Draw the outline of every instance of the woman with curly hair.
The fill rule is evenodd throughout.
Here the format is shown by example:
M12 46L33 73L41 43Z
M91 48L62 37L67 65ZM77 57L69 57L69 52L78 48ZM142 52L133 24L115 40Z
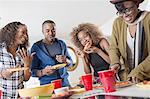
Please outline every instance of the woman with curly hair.
M32 54L31 56L27 53L28 39L27 29L26 25L19 22L12 22L4 26L0 31L0 86L2 89L3 94L2 99L9 99L7 98L14 99L18 99L17 89L21 89L25 86L23 86L23 81L27 81L30 77L30 73L29 69L32 58ZM13 70L18 68L19 67L23 67L27 68L23 71L13 71Z
M94 76L97 77L98 77L98 73L96 72L109 69L109 65L110 61L107 51L109 47L109 43L108 42L102 35L101 31L99 31L98 27L93 24L89 23L82 23L84 24L79 24L78 27L75 27L72 32L71 34L72 40L74 44L77 48L76 51L77 55L81 57L83 60L84 66L84 70L86 74L90 73L92 72L91 67L93 67L94 72Z

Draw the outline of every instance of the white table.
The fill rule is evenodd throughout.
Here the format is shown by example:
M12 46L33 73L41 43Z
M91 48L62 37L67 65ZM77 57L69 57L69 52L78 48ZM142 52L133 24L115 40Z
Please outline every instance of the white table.
M109 93L104 93L103 90L98 89L94 89L90 91L84 92L79 94L75 94L70 97L72 99L82 98L86 98L92 96L101 95L105 95L120 96L135 97L137 97L150 98L150 88L144 88L138 87L135 85L131 85L133 86L130 86L122 88L118 88L117 91Z
M136 97L139 97L150 98L150 88L142 88L135 85L133 85L131 86L117 89L117 91L109 93L102 93L100 94L107 95L120 96Z

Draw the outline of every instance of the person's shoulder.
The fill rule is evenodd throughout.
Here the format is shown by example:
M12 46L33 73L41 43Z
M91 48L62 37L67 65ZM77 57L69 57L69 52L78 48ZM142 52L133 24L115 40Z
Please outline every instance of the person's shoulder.
M146 14L145 19L146 19L150 20L150 12L146 11L145 12Z
M119 22L119 24L125 21L123 21L123 18L119 17L118 17L114 20L114 24L118 24Z
M108 38L107 38L103 36L103 37L100 38L100 43L101 47L106 46L104 45L109 45Z
M150 12L148 11L146 11L148 17L149 15L150 17Z
M41 45L42 41L43 40L40 40L34 43L33 44L31 48L31 49L35 49L39 46Z
M42 40L40 40L36 42L32 45L37 45L42 43Z

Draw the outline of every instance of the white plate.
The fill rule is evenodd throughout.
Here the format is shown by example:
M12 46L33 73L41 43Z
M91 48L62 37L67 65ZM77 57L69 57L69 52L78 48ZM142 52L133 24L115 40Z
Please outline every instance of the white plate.
M16 67L18 68L14 68L6 69L13 72L17 71L21 71L29 69L28 67Z

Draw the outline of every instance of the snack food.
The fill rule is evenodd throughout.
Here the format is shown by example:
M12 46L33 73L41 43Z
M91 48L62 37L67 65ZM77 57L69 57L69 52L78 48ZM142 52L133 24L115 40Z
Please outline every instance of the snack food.
M116 82L115 86L118 88L126 87L132 85L133 85L133 83L126 81L122 81L120 82ZM95 84L97 85L93 85L93 88L98 89L103 89L103 85L99 84Z
M142 82L141 82L135 85L142 88L150 88L150 81L146 81L146 80Z
M6 69L13 72L17 71L21 71L29 69L28 67L19 67L15 68L12 68Z
M126 87L134 84L128 81L122 81L120 82L116 82L116 87L121 88L122 87Z
M65 64L59 64L52 66L52 69L59 69L64 67L68 64L63 63Z

